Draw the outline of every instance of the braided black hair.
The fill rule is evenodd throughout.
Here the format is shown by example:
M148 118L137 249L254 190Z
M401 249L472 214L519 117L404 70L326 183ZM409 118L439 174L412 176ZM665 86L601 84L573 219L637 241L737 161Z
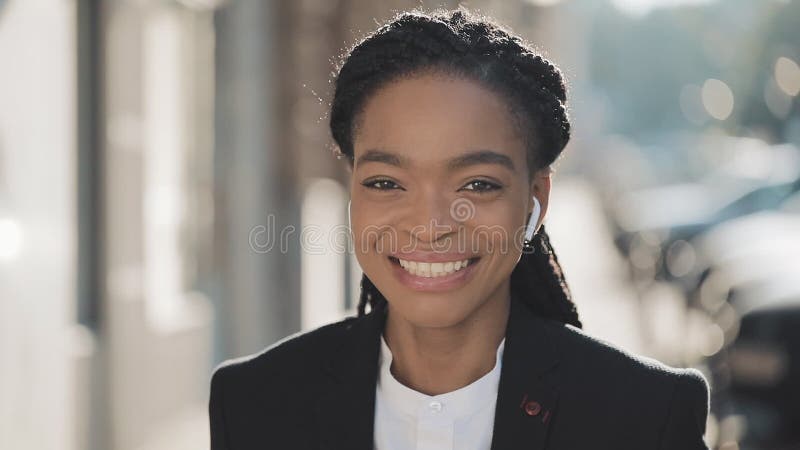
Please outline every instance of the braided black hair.
M518 131L526 144L528 169L531 175L554 162L562 152L570 137L570 125L565 107L566 86L559 70L521 39L488 18L480 16L462 6L454 10L438 10L428 13L417 10L401 13L364 38L345 54L335 74L335 90L331 106L330 128L339 153L353 163L353 141L367 99L380 88L393 81L426 73L438 73L476 81L498 94L507 101ZM531 242L526 242L526 250L511 275L511 291L526 303L536 314L576 326L582 326L568 286L543 224ZM365 274L362 279L358 314L363 317L367 303L373 310L387 300Z

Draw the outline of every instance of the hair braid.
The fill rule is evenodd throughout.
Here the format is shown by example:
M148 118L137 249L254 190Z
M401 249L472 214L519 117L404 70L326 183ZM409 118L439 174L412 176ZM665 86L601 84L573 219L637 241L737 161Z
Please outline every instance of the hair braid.
M380 305L387 302L382 293L377 289L369 278L364 274L361 281L361 291L359 303L357 308L359 316L363 316L366 313L365 308L368 303L371 309L375 309Z
M582 328L576 307L572 300L572 296L554 249L551 244L544 224L541 224L531 243L532 251L524 251L519 262L512 273L511 280L511 290L516 293L522 293L529 307L540 316L551 318Z
M401 13L365 37L342 56L342 62L334 73L335 89L330 112L330 130L339 151L353 164L353 140L367 99L383 86L395 80L424 73L439 73L474 80L506 99L516 123L517 129L526 146L528 167L531 174L550 165L559 157L570 138L570 124L566 108L566 86L560 71L520 38L488 18L479 16L462 6L455 10L438 10L428 13L417 10ZM524 252L511 277L511 290L537 314L582 327L562 270L543 225L533 239L534 252ZM365 274L362 278L358 314L364 316L367 305L374 309L386 303L386 299Z

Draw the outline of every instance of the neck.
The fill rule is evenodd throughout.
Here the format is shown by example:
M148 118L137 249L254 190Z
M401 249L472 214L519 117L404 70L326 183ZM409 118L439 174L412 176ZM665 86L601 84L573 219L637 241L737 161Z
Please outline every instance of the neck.
M504 337L510 308L510 291L507 285L493 295L468 317L454 325L440 328L418 327L393 312L390 304L384 332L384 337L392 353L391 373L401 383L419 392L429 395L437 395L453 391L468 385L488 373L495 365L498 346Z

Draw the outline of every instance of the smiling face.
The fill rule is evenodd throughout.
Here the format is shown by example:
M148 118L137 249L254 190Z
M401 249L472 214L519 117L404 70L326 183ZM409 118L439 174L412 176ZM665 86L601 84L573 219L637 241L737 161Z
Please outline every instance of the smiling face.
M526 162L525 146L506 103L493 92L470 80L426 74L391 82L368 98L354 134L354 163L351 184L351 221L357 258L364 272L387 299L390 310L419 327L445 327L455 325L508 298L511 274L520 257L525 223L533 207L532 194L541 202L543 218L547 208L550 186L549 170L542 170L531 180Z

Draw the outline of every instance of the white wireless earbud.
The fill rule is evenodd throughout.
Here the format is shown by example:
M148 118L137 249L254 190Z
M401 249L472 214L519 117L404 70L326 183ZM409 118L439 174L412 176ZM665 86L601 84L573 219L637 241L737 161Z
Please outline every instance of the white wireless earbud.
M351 230L352 228L350 208L351 206L351 200L349 200L348 203L348 210L347 208L348 216L348 230Z
M526 230L525 235L525 241L531 241L536 230L540 215L541 211L541 206L539 200L533 195L534 208L530 216Z

